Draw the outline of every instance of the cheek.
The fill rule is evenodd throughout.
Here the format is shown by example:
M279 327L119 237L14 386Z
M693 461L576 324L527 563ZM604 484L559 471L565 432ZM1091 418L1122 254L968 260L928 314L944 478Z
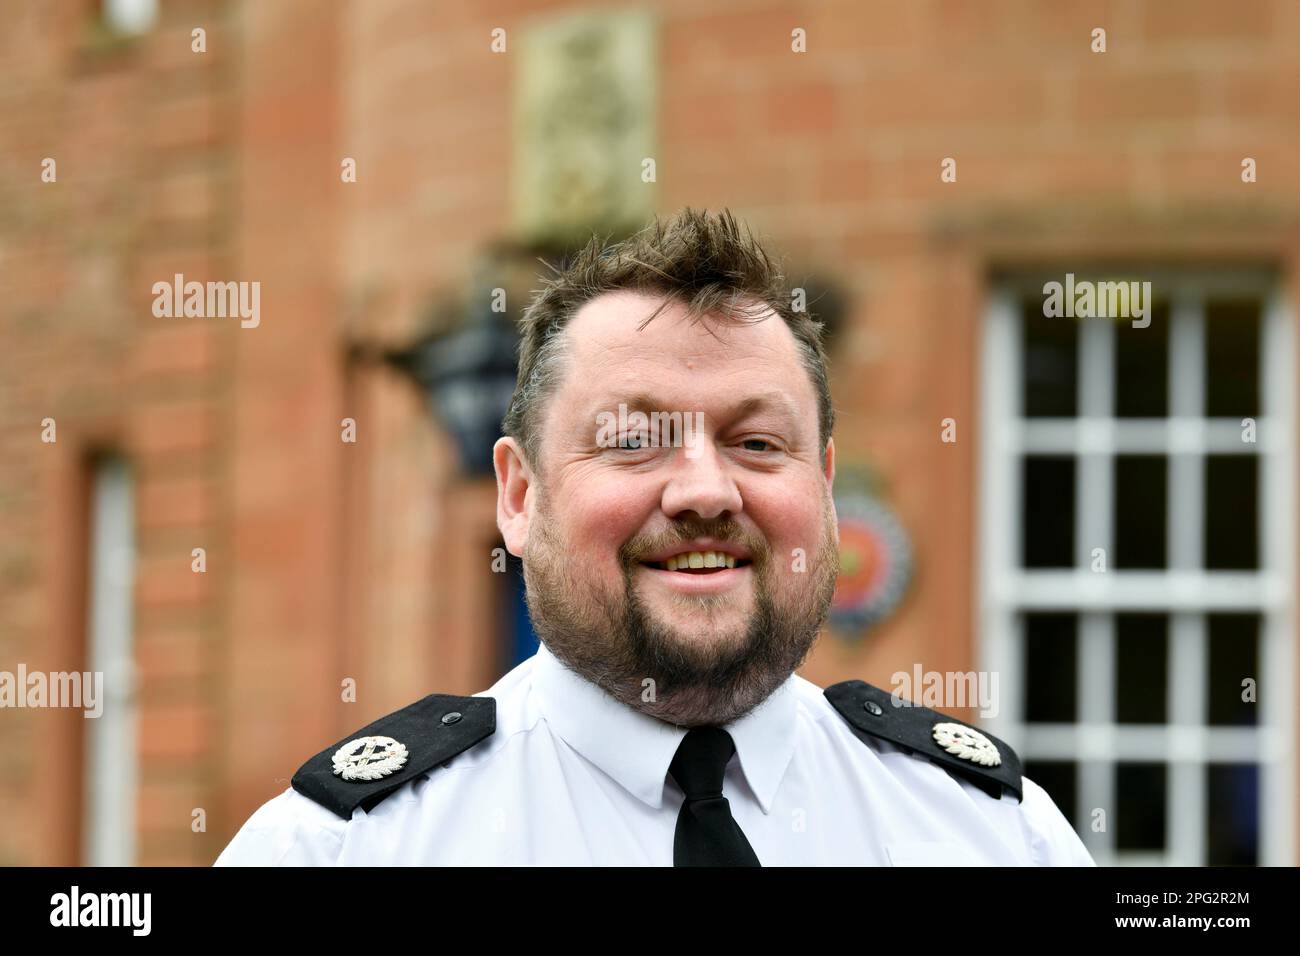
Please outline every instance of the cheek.
M637 492L634 486L622 479L594 478L568 490L560 501L558 509L566 525L564 533L574 548L593 558L602 555L613 556L621 545L636 534L645 523L650 500Z
M746 500L746 509L767 541L778 569L790 567L795 549L801 548L810 560L818 553L822 543L824 516L824 507L819 490L814 487L793 492L786 486L782 488L765 489L765 493L752 493Z

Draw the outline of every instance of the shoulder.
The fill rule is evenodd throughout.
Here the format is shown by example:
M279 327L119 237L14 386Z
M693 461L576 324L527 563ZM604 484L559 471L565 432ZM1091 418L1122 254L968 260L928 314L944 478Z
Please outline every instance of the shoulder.
M535 724L529 697L531 671L535 658L529 658L499 678L491 688L471 696L432 694L354 730L310 757L292 777L291 787L261 806L246 822L217 861L218 865L332 864L342 852L350 824L358 808L367 814L398 792L424 779L437 779L453 761L468 768L489 760L506 742Z
M1023 820L1027 831L1033 863L1045 866L1097 866L1074 828L1042 787L1027 777L1023 779L1024 799L1021 807Z
M299 768L290 782L293 790L347 821L358 807L368 811L408 782L436 768L493 735L496 729L496 701L493 697L432 694L351 733L317 753Z
M344 841L346 822L290 787L256 809L215 861L215 866L330 866L337 860Z
M884 741L915 757L939 766L950 774L973 784L997 801L1007 792L1023 802L1024 792L1021 761L1015 751L1002 740L952 716L910 702L860 680L849 680L821 689L809 684L820 692L818 706L828 708L862 740L872 739Z
M405 785L437 770L492 738L497 728L497 700L488 693L470 696L432 694L353 731L315 754L299 767L287 789L255 811L216 861L217 865L330 865L338 859L347 835L347 828L357 808L368 813Z
M840 730L845 728L862 744L884 743L915 759L922 760L944 770L955 779L972 785L995 802L983 805L983 814L1001 828L1012 828L1022 836L1027 850L1025 861L1040 866L1096 866L1081 839L1046 791L1023 774L1021 759L1005 741L950 715L903 700L890 692L855 679L823 689L807 681L800 681L799 694L806 707L819 719Z
M475 763L489 758L505 741L527 726L530 679L535 658L529 658L498 679L488 690L469 696L431 694L352 732L321 750L298 769L291 781L293 790L348 821L359 807L367 813L404 786L425 777L437 778L438 772L453 761Z

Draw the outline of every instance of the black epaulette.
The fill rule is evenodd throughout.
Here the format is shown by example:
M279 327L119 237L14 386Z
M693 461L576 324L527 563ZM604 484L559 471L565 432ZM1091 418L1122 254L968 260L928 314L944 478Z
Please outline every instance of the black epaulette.
M1013 792L1019 802L1023 800L1021 762L1014 750L1002 741L968 724L934 710L908 703L896 704L892 694L859 680L838 683L825 689L825 696L846 721L858 731L887 741L916 756L922 757L975 784L995 799L1001 799L1005 788Z
M368 811L408 781L448 761L494 734L496 709L495 698L433 694L377 720L310 758L291 779L293 789L349 821L358 805Z

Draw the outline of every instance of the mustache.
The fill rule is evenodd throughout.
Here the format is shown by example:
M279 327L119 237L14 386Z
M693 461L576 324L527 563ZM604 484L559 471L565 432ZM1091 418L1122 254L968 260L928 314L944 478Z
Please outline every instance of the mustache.
M619 559L623 566L629 568L641 562L647 555L687 543L697 538L710 537L722 542L739 545L748 551L754 564L766 563L769 554L766 541L759 536L749 534L741 524L732 517L711 520L691 519L676 522L672 530L660 535L635 537L624 543L619 549Z

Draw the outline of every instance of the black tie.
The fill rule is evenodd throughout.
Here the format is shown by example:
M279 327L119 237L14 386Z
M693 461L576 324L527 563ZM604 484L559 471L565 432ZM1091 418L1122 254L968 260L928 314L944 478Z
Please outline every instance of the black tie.
M732 816L727 799L721 794L725 768L735 749L731 736L723 729L716 727L699 727L690 730L681 743L670 766L670 774L686 795L677 820L674 843L674 866L761 866L743 832Z

